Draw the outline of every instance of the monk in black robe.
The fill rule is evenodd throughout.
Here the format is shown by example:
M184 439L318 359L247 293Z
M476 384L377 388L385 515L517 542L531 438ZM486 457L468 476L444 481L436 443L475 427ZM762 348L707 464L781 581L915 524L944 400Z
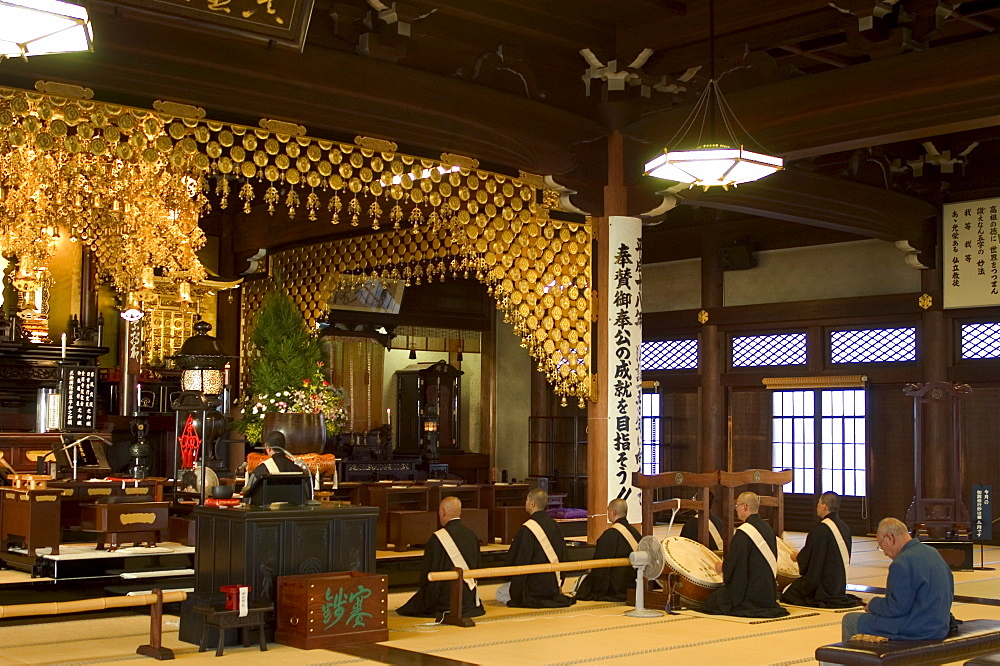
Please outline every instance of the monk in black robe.
M790 584L782 594L782 602L797 605L824 608L847 608L861 605L861 600L857 597L846 593L847 575L852 544L850 529L838 516L840 496L833 492L824 492L817 502L816 512L821 521L808 532L804 548L794 557L798 563L801 577Z
M529 518L514 537L505 564L509 566L553 563L567 561L567 552L562 534L557 524L545 511L548 503L548 494L540 488L534 488L528 493L525 505ZM510 599L506 604L511 607L540 608L552 608L567 607L575 603L575 599L561 593L561 575L553 572L512 576L510 583ZM533 530L539 531L541 538Z
M722 540L722 535L724 528L724 524L721 518L715 514L710 512L709 515L710 521L709 540L709 544L703 544L712 550L717 551L722 551L724 547ZM697 514L695 517L685 522L679 536L695 541L699 541L699 517ZM710 498L709 502L710 506L714 503L714 494L710 492Z
M608 506L608 519L612 524L598 539L593 559L626 558L634 551L641 536L640 532L627 522L628 507L624 499L613 499ZM636 588L635 570L630 566L594 569L583 578L575 596L576 600L609 601L625 602L627 590ZM631 541L626 537L625 532L631 536Z
M744 492L739 497L735 508L738 516L744 523L734 534L724 560L715 567L723 576L724 584L707 598L701 611L705 613L761 618L773 618L786 616L789 612L777 604L775 578L777 563L777 545L774 531L758 516L759 498L754 492ZM765 555L765 548L771 555Z
M287 473L292 472L305 473L303 469L288 456L284 448L285 442L285 435L279 431L271 431L265 436L264 449L269 458L257 466L248 474L243 489L244 501L247 501L250 495L250 490L259 483L260 479L276 473Z
M440 617L450 609L450 589L454 582L448 581L429 582L426 574L435 571L449 571L455 568L471 569L480 568L480 550L477 535L461 522L461 501L457 498L449 495L440 502L438 513L439 522L443 527L426 544L422 563L419 589L407 602L396 611L399 615L421 617ZM463 583L463 617L477 617L484 614L485 610L479 598L475 580ZM460 558L451 555L452 545L457 548Z

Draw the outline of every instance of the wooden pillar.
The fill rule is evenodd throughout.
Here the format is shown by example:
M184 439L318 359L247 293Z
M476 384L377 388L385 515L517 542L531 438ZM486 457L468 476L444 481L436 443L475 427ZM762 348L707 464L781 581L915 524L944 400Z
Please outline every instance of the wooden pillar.
M83 246L81 256L80 318L80 324L84 327L96 326L99 314L98 299L98 286L96 267L92 250L85 246Z
M725 391L721 382L721 376L725 368L725 350L724 337L710 315L702 327L699 337L700 406L701 424L700 451L700 472L729 469L727 453L727 421ZM715 234L704 235L701 260L701 296L702 310L706 313L716 311L723 306L723 275L720 243Z
M921 484L923 497L948 498L955 497L961 499L961 488L953 488L951 471L953 463L954 450L951 401L943 400L928 402L924 406L922 439L923 443ZM924 293L936 294L933 305L922 314L922 334L923 382L948 381L947 373L950 355L950 332L941 305L940 270L924 270L920 276Z
M496 334L498 313L494 312L490 319L490 326L482 333L481 342L481 390L480 453L489 454L490 473L489 481L495 482L500 480L496 467L496 408L497 404L496 371Z
M241 302L242 288L219 291L216 306L216 328L214 332L223 351L230 356L230 387L234 388L239 385L241 325ZM232 212L226 212L220 225L219 250L219 274L224 279L234 279L243 269L237 266L233 248L233 233L239 226Z
M596 325L592 333L592 361L596 359L596 371L591 377L594 387L594 400L588 403L588 468L588 527L587 531L588 541L594 543L607 527L608 481L608 443L609 431L607 418L609 397L602 386L609 369L608 349L602 339L603 333ZM594 234L595 250L592 255L597 262L592 277L592 285L601 284L601 278L607 275L609 270L607 252L603 249L608 240L610 215L627 215L627 192L624 180L624 153L623 136L614 130L607 139L607 164L608 182L604 190L604 215L595 220ZM609 295L593 291L595 322L607 321L609 309Z

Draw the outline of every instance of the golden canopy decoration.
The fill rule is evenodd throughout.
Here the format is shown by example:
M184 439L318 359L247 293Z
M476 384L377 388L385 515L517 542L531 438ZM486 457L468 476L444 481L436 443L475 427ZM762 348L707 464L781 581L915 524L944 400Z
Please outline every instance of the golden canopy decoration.
M549 216L558 205L558 195L533 174L505 175L479 169L477 161L449 154L439 161L398 153L393 143L359 136L353 145L305 136L302 126L264 119L258 128L203 119L204 110L180 104L157 101L155 111L95 101L87 89L39 83L41 93L0 87L0 249L19 256L23 264L44 268L52 237L63 229L94 250L99 274L130 301L151 288L153 267L181 287L203 280L204 270L194 253L205 242L197 217L208 205L209 187L219 208L242 204L244 214L261 202L271 214L282 206L290 216L302 213L331 232L340 225L358 226L364 218L372 233L275 254L274 263L311 324L325 311L325 298L336 281L397 280L414 283L462 275L483 281L559 395L584 399L591 394L591 221L568 221Z
M188 145L175 147L163 119L153 112L102 103L0 87L0 249L19 258L20 289L45 272L54 238L64 232L93 250L98 274L124 297L151 284L154 267L176 282L192 283L204 279L205 272L195 253L206 240L197 222L205 200L201 186L209 162Z

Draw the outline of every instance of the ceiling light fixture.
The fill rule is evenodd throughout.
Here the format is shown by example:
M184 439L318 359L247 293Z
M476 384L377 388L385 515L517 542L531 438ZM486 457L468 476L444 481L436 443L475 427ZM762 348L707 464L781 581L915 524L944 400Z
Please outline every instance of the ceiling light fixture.
M0 58L22 57L60 53L91 51L93 44L93 34L87 11L84 7L57 0L0 0Z
M760 179L783 169L783 159L763 153L747 151L736 135L736 128L753 143L759 145L736 118L719 87L715 69L715 29L714 0L710 0L709 7L710 26L709 33L711 74L709 82L691 113L660 155L645 165L645 175L688 184L692 187L699 186L705 189L714 186L728 187ZM723 144L716 137L716 117L723 121L729 140ZM678 150L679 145L697 145L694 149ZM703 133L708 124L708 140L703 142Z

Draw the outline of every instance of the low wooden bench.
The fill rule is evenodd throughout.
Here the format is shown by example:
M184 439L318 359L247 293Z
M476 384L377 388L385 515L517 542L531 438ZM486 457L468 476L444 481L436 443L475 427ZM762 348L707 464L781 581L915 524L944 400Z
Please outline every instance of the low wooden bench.
M388 514L388 542L394 544L395 551L405 551L412 545L421 545L426 543L438 527L438 518L436 513L431 511L410 511L402 510L398 511L390 510Z
M961 623L957 634L942 640L914 641L893 640L881 643L872 643L857 641L845 641L816 648L815 658L821 662L850 665L884 664L903 665L928 664L944 664L984 655L1000 652L1000 620L972 620Z

